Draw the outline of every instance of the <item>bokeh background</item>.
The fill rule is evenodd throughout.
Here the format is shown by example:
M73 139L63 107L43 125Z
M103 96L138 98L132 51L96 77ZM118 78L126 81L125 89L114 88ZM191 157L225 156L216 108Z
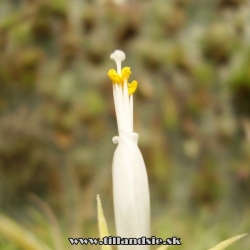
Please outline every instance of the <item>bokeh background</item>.
M44 244L54 250L89 249L100 249L93 246L69 246L68 237L98 237L96 209L96 194L100 194L111 235L115 235L113 212L111 168L113 154L116 147L111 140L117 133L111 83L107 76L108 69L116 67L109 57L115 49L123 49L127 56L124 66L130 66L132 71L131 79L140 82L134 100L135 132L139 132L139 145L147 167L151 196L152 224L152 235L164 238L174 236L180 237L183 245L169 249L207 249L227 238L250 231L250 30L250 0L143 0L139 1L29 0L0 0L0 213L0 249L7 250L32 249L38 250L47 249ZM250 241L249 236L232 245L230 249L249 249ZM31 248L27 245L33 239L38 246Z

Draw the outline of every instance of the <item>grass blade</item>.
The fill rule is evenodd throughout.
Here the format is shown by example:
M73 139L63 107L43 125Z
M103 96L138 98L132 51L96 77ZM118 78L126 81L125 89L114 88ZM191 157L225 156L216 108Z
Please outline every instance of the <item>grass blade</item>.
M109 233L105 217L104 216L103 210L102 208L101 201L99 195L97 195L97 205L98 221L99 232L100 238L102 238L108 236L110 236ZM109 245L102 245L101 248L103 250L112 250L111 246Z
M169 248L169 245L163 245L158 248L155 250L165 250Z
M242 235L238 235L224 241L223 241L214 247L207 250L222 250L229 246L230 245L234 242L238 240L247 235L248 234L240 234Z
M23 249L28 250L52 250L48 246L38 240L35 236L35 235L30 232L13 220L2 214L0 214L0 236L2 236L14 243Z

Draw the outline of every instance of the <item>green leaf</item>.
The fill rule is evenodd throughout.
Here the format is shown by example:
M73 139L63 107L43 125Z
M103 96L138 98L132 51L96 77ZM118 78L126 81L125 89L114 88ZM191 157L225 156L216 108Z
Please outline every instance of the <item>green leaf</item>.
M0 214L0 236L5 238L14 243L23 249L30 250L50 250L50 248L49 247L38 240L33 233L27 230L23 227L14 221L2 214Z
M238 235L224 241L223 241L214 247L207 250L222 250L229 246L230 245L234 242L238 240L247 235L248 234L240 234L242 235Z
M163 245L158 248L155 250L165 250L169 248L169 245Z
M100 198L98 194L97 197L97 205L98 221L98 225L100 238L107 237L105 236L110 236L107 225L105 217L103 211ZM109 245L102 245L101 248L103 250L112 250L111 246Z

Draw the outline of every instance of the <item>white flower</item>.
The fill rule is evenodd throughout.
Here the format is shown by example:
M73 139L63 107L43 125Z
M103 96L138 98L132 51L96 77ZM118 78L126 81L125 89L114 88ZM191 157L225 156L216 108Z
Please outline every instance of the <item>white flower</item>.
M148 180L145 164L141 153L138 147L138 134L133 132L133 95L138 85L136 81L134 81L130 84L127 82L131 72L129 67L125 67L121 70L121 63L125 58L125 52L117 50L109 56L116 62L117 68L117 72L113 69L109 70L108 74L113 84L113 91L119 136L113 137L113 142L118 144L114 154L112 170L113 184L114 207L115 215L116 232L117 236L128 238L130 237L135 238L144 237L150 237L150 202ZM132 246L118 246L118 250L125 249L136 249L147 250L151 247L143 245Z

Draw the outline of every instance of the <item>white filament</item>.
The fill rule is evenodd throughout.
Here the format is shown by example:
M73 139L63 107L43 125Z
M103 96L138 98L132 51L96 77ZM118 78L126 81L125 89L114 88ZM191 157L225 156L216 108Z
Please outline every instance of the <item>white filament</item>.
M125 79L123 85L121 84L114 84L113 87L113 92L117 122L119 134L119 136L122 130L129 132L133 132L133 120L131 119L133 116L130 101L131 97L129 97L128 89L128 85L126 80ZM120 50L116 50L115 52L110 55L110 58L116 62L117 69L117 73L121 75L121 64L123 60L125 60L126 57L124 52Z

